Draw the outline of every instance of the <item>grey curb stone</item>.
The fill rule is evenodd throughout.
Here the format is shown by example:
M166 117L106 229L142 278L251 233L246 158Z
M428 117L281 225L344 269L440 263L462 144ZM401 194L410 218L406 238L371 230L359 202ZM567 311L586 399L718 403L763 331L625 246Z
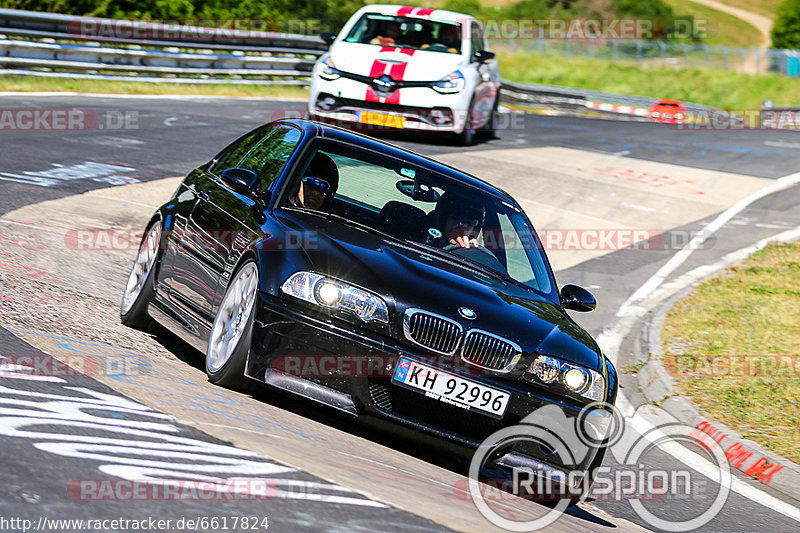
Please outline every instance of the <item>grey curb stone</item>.
M780 469L774 472L767 485L800 503L800 467L787 459L763 448L753 441L743 439L741 435L704 415L685 398L677 394L673 379L664 368L661 347L661 332L666 314L673 304L687 295L692 288L702 282L701 280L686 287L661 304L649 320L643 324L642 347L644 357L649 356L649 361L636 373L642 392L649 402L656 402L666 411L682 423L706 432L715 440L719 439L719 444L729 457L733 471L739 470L742 477L749 468L757 469L767 461L769 465L780 465ZM778 467L770 466L765 474ZM742 464L737 464L737 453Z

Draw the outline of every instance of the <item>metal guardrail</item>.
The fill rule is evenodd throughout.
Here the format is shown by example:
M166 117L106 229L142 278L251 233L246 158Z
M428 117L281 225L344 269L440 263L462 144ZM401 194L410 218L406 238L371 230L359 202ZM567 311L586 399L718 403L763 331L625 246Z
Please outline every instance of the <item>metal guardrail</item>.
M72 73L74 77L152 82L197 83L274 84L280 80L289 84L305 84L316 59L327 47L318 37L270 32L232 30L83 17L16 10L0 9L0 65L4 74L58 77L54 74Z
M617 115L621 114L630 116L649 117L649 110L652 104L661 99L650 97L621 95L588 90L567 88L533 84L522 84L503 80L501 96L504 100L512 104L527 106L544 107L554 107L562 109L590 110ZM696 112L701 111L713 111L711 107L682 101L688 111Z
M320 54L328 48L317 36L246 30L241 30L161 24L142 21L118 20L8 9L0 9L0 33L37 38L54 38L81 41L100 41L110 43L161 46L185 45L191 43L210 48L268 50Z
M328 48L319 37L305 35L159 24L145 22L94 18L8 9L0 9L0 68L0 73L58 78L83 78L165 83L226 83L256 85L281 84L306 85L314 62ZM504 80L501 95L503 101L520 106L554 107L560 109L587 110L643 117L656 98L618 95L552 86L515 83ZM687 104L687 109L710 109L704 106Z

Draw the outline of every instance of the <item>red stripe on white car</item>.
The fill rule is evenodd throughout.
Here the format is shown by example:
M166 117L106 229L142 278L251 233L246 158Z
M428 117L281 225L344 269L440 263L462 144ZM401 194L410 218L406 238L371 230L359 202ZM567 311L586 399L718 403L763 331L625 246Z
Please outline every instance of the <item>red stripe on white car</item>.
M428 8L420 8L407 6L403 6L398 9L396 14L403 17L412 15L424 17L429 16L436 10Z
M402 62L398 63L381 61L380 57L374 60L369 73L370 78L377 78L385 74L390 75L393 80L402 81L408 62ZM371 86L367 85L365 100L369 102L374 102L399 104L400 94L400 89L395 90L389 97L382 97L377 95ZM386 52L393 51L413 56L415 50L382 46L380 52Z

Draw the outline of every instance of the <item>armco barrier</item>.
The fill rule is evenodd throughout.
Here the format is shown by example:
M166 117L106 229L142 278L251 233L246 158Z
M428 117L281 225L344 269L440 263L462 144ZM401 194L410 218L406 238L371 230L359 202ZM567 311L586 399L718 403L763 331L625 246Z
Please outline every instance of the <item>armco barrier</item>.
M83 17L0 8L0 73L46 77L65 77L164 83L226 83L256 85L281 84L306 85L315 60L327 49L327 45L317 36L257 31L245 31ZM515 83L504 80L501 101L519 106L549 107L579 111L589 109L611 114L644 117L656 98L617 95L592 91L542 85ZM696 104L686 104L688 110L710 109Z
M256 31L242 31L203 27L182 26L133 21L107 19L9 9L0 9L0 33L21 37L65 39L77 41L99 41L110 43L158 46L172 46L193 43L196 47L264 51L282 51L287 53L320 54L328 47L316 36Z

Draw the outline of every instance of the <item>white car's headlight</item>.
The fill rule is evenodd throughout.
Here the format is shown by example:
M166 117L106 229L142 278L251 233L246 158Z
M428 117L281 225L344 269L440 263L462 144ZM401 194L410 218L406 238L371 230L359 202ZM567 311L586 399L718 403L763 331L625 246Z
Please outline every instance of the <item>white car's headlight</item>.
M322 78L329 81L337 79L340 77L340 73L336 68L329 53L324 55L320 59L320 61L317 65L317 74Z
M382 298L375 294L334 279L313 272L301 271L292 275L282 284L281 289L284 293L305 301L325 308L349 312L365 322L379 322L388 323L388 312L386 304Z
M465 79L461 71L457 70L430 85L433 89L440 93L448 94L453 93L457 93L463 90L465 86Z
M539 355L527 370L526 378L544 383L551 383L558 381L568 389L582 396L595 401L603 401L605 397L605 380L601 374L593 370L571 363L562 361L549 355Z

